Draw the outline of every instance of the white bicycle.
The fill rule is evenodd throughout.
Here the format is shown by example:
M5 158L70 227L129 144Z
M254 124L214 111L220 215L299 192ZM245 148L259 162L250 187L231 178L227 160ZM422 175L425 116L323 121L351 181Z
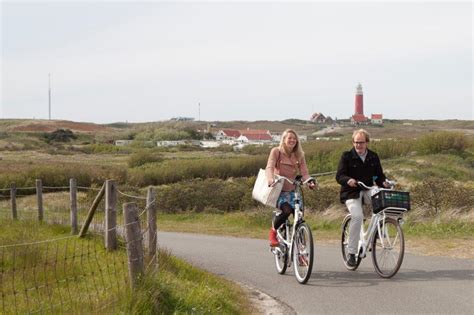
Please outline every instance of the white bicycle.
M275 257L276 268L279 274L284 274L289 266L293 263L295 276L299 283L304 284L308 281L311 275L312 271L314 256L314 249L312 233L310 228L304 221L303 197L301 188L305 184L311 181L316 181L311 177L303 182L302 176L298 176L293 180L283 176L275 175L276 181L281 180L285 180L295 186L295 209L292 223L288 220L277 229L277 238L280 245L270 248Z
M371 195L373 212L367 230L363 223L362 225L358 247L358 255L356 255L356 266L351 266L347 265L348 251L349 228L351 219L350 213L345 217L342 224L342 234L341 245L343 261L348 270L356 270L360 264L362 259L366 257L367 251L371 251L374 268L378 275L384 278L391 278L397 273L403 261L405 245L403 231L401 226L403 223L403 214L410 209L409 192L393 191L394 182L389 182L392 188L388 189L380 188L376 186L369 187L361 182L357 183L363 188L371 191Z

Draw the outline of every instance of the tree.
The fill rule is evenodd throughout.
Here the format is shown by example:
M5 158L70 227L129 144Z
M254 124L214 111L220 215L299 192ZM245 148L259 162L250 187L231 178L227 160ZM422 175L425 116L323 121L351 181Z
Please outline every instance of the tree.
M54 142L69 142L69 141L77 139L77 137L71 130L67 129L58 129L54 131L55 132L45 134L44 137L47 143Z

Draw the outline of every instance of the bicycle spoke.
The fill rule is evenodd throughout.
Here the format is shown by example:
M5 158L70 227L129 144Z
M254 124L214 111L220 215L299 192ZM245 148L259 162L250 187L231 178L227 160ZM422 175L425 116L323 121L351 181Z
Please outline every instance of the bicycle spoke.
M380 276L387 278L389 278L396 274L402 263L404 250L404 244L402 231L397 221L388 217L383 223L382 227L377 234L373 242L373 251L372 256L375 269Z
M303 284L307 282L311 275L313 261L313 242L311 232L308 226L303 222L297 229L294 241L293 260L295 275L298 281Z

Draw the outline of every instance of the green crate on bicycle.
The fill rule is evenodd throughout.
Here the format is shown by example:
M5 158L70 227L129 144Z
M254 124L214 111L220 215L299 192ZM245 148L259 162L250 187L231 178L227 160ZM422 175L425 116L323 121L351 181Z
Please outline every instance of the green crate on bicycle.
M373 196L372 195L372 199L373 213L377 213L389 207L403 208L410 211L410 199L409 192L398 191L390 190L382 190Z

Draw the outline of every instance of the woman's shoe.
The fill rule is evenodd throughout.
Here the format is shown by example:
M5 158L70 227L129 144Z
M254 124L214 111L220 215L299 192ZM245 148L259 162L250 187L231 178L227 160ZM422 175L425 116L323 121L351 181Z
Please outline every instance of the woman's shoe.
M271 228L269 235L270 246L273 247L275 247L279 245L279 243L277 239L277 233L275 229L273 228Z

